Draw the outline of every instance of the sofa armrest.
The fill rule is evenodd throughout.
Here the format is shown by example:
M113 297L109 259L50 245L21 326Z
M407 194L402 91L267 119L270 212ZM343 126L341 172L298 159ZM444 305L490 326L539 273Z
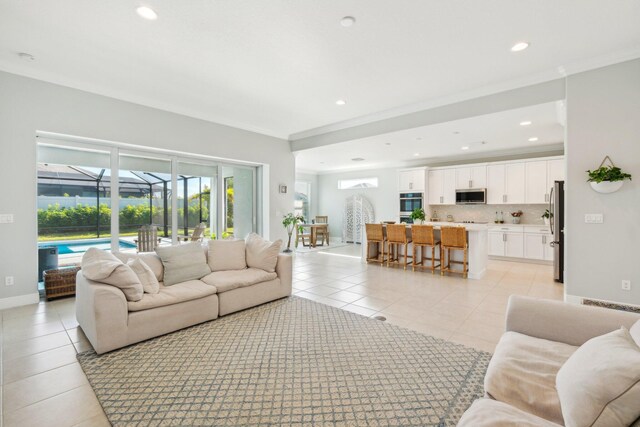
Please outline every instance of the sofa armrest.
M280 254L278 256L276 267L276 272L287 295L291 295L292 291L292 255Z
M127 337L128 308L124 293L118 287L86 279L80 270L76 279L76 301L75 305L77 321L85 334L98 354L126 345Z
M629 328L640 319L640 315L633 313L598 307L587 306L522 296L512 295L509 299L506 317L506 330L520 333L534 337L579 346L594 337L599 336L620 328L622 326Z

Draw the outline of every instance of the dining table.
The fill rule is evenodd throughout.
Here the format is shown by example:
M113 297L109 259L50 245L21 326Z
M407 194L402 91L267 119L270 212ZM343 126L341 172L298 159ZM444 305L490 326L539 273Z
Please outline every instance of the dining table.
M322 230L326 231L328 227L328 223L313 223L309 224L298 224L298 227L310 229L310 245L308 246L315 248L317 245L317 240L318 230ZM327 245L329 245L329 238L327 234Z

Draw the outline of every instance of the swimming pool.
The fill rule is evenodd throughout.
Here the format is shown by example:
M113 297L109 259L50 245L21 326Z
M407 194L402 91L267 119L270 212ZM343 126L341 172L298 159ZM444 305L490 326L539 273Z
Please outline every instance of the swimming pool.
M111 238L105 238L103 239L91 239L71 241L45 242L38 243L39 248L46 247L50 247L54 246L58 248L58 255L75 254L80 254L86 252L89 248L93 247L104 250L111 250ZM120 250L132 249L136 249L136 244L132 242L121 240L119 240L119 246Z

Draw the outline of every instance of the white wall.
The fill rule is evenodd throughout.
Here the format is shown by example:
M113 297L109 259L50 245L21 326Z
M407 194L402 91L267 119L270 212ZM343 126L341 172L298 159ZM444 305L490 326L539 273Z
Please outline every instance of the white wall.
M344 203L345 199L355 194L361 194L371 202L374 208L375 222L386 220L398 220L399 212L398 185L397 168L389 168L385 169L379 169L318 175L319 187L319 200L318 215L329 215L330 233L332 239L342 237L342 226ZM338 179L366 178L379 177L379 187L375 188L351 190L338 190Z
M279 183L293 188L295 176L293 156L288 142L258 134L56 85L7 73L0 72L0 150L2 162L0 169L0 213L13 213L16 221L12 224L0 224L0 307L33 301L37 291L36 155L36 130L172 150L269 164L269 229L271 239L286 237L279 215L290 210L293 205L293 193L279 194L277 190ZM15 276L15 285L8 287L4 286L4 276Z
M640 178L640 60L635 60L591 71L569 76L567 82L567 131L566 228L566 291L568 295L593 298L640 305L640 187L637 182ZM625 171L633 175L633 181L627 181L621 190L613 194L599 194L593 191L587 182L586 170L597 168L606 154ZM604 224L584 224L584 216L588 213L604 213ZM621 291L621 282L624 278L632 281L632 291Z
M310 183L310 210L309 214L311 219L318 215L322 215L318 213L319 203L319 180L317 174L307 173L303 173L296 170L296 181L304 181Z

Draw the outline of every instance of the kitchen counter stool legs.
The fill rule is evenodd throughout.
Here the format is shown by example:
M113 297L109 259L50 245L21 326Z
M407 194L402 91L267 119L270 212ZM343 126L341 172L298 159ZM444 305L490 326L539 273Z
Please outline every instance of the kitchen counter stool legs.
M365 224L366 230L367 245L366 252L366 263L373 262L380 263L382 266L385 262L385 249L386 241L384 233L384 229L382 224ZM372 245L375 245L375 257L371 253Z
M389 224L386 226L388 247L387 266L388 268L391 264L398 265L403 265L403 268L406 270L408 263L408 258L410 258L408 246L412 241L407 235L406 224ZM400 261L400 257L404 257L403 262ZM401 248L404 250L400 253Z

